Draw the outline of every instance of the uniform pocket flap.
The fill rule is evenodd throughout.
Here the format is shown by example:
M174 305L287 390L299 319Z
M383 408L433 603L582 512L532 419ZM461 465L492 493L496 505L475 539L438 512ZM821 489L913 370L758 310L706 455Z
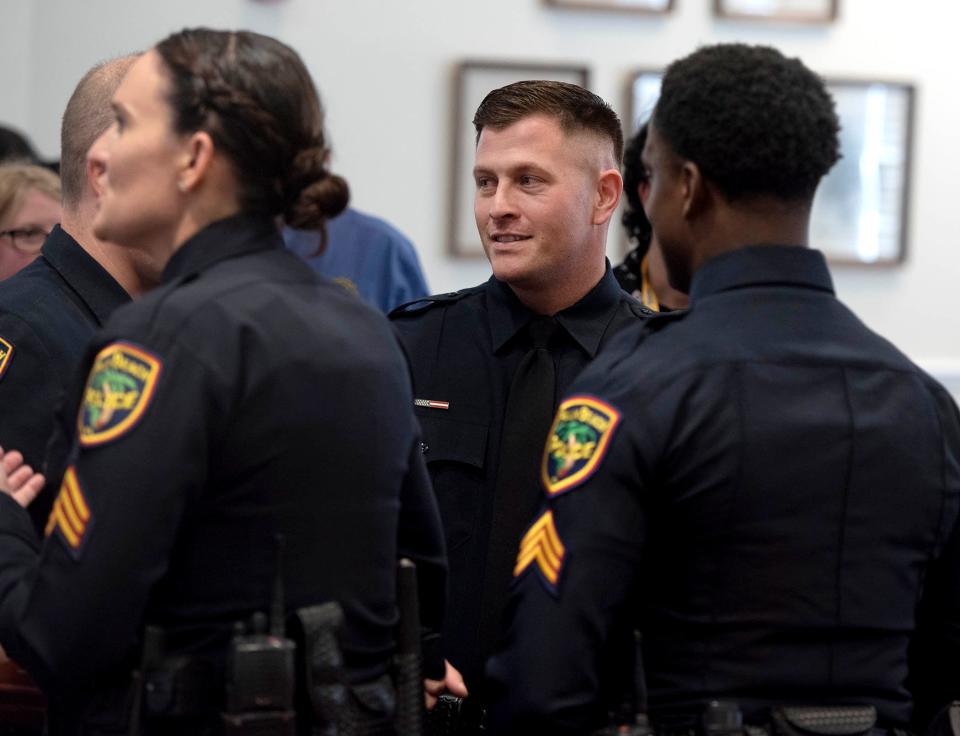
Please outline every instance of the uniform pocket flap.
M418 415L423 432L422 438L424 458L428 464L439 461L451 461L465 463L479 468L483 468L489 425L470 423L433 415Z

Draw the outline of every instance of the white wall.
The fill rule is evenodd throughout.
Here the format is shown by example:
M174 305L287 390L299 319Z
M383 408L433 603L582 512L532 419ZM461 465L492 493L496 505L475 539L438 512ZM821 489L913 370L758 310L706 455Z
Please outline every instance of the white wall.
M960 272L956 241L960 225L956 172L960 169L960 104L953 56L960 6L940 0L842 0L840 21L824 28L720 21L711 15L712 0L676 0L677 9L668 17L564 10L543 5L541 0L135 0L0 0L0 120L24 127L46 155L57 156L59 117L77 78L95 61L149 45L171 31L186 26L244 27L275 35L296 48L311 68L329 111L329 127L335 150L335 168L351 181L355 205L393 221L417 243L432 289L443 292L477 282L487 277L486 263L457 261L446 255L452 73L455 62L465 59L586 62L592 69L593 89L626 115L626 82L632 69L660 67L704 43L735 40L773 44L825 75L913 81L918 86L908 260L901 268L834 268L839 295L874 328L943 377L960 394L960 312L954 304Z

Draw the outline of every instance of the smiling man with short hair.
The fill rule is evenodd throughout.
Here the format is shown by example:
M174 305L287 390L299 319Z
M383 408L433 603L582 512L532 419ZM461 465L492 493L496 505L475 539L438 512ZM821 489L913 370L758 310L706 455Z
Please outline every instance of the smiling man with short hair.
M407 304L390 315L411 360L418 414L424 430L424 452L438 498L446 533L450 563L449 615L445 642L451 664L464 673L474 713L483 701L483 664L496 642L520 537L542 501L539 477L541 452L557 399L618 330L649 314L639 303L620 289L605 258L607 228L621 196L622 180L619 170L623 141L619 118L601 98L573 84L526 80L490 92L476 111L475 216L493 276L480 286Z

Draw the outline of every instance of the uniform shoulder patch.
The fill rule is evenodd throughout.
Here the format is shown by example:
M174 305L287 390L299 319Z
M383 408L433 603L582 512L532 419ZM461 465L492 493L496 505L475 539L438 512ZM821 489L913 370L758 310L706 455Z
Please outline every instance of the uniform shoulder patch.
M566 551L557 531L552 511L548 510L541 515L526 532L521 542L519 551L513 574L516 579L532 567L535 567L542 581L551 593L556 594L558 581L562 570Z
M548 496L555 496L571 490L584 482L595 472L608 448L621 416L619 411L607 403L591 396L581 395L568 398L560 404L548 437L542 461L542 480Z
M59 493L55 501L45 529L45 536L49 536L55 532L65 544L68 551L74 559L78 559L89 528L92 522L92 513L81 487L74 467L70 466L66 470Z
M151 402L162 367L161 359L140 347L126 342L115 342L102 349L95 358L85 388L78 421L78 437L80 445L86 447L100 445L118 438L132 429L140 419Z
M14 345L10 342L1 336L0 337L0 379L2 379L11 361L14 350Z

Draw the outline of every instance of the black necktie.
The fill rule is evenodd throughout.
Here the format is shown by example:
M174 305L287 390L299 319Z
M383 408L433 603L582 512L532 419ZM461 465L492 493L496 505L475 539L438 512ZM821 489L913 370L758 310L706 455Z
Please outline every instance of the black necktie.
M522 533L532 520L542 498L540 475L540 465L547 434L553 417L556 381L554 363L547 346L560 327L552 317L537 317L525 327L532 345L521 361L512 379L507 399L500 445L499 468L495 490L491 530L484 576L480 616L479 646L484 659L491 654L500 633L502 613L507 600L509 587Z

